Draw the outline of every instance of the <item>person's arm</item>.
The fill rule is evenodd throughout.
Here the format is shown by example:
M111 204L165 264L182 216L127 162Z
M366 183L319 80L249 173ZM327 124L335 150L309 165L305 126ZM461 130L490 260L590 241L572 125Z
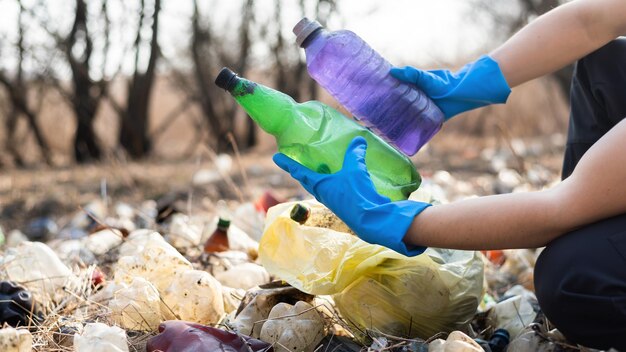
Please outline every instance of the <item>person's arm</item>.
M533 21L525 27L489 55L499 64L499 66L511 88L532 79L557 70L594 51L620 35L626 35L626 0L577 0L558 7Z
M427 208L415 218L404 238L404 243L423 246L459 249L496 249L541 247L561 235L583 225L626 212L626 121L622 121L590 148L580 161L572 175L553 189L536 192L511 194L481 197Z
M594 51L620 35L626 35L626 0L577 0L561 6L536 19L491 53L469 63L456 72L445 70L436 70L426 71L409 66L402 68L392 68L389 74L403 82L413 84L429 96L441 110L447 120L463 112L492 104L505 103L510 93L510 88L561 68Z

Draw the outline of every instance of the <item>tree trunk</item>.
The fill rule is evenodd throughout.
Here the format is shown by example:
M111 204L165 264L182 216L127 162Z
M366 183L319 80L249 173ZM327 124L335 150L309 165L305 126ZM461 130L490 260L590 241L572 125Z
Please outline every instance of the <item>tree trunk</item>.
M120 144L127 152L131 157L137 159L145 157L150 151L152 147L150 137L148 133L149 109L152 91L155 79L157 58L161 55L157 39L158 35L159 15L161 7L161 0L154 0L154 10L152 16L152 35L150 43L150 55L147 67L143 73L139 73L138 62L138 53L140 46L140 35L145 9L142 2L142 13L138 30L135 48L136 52L135 71L132 81L130 82L127 97L127 104L125 113L121 117L121 122L119 140Z

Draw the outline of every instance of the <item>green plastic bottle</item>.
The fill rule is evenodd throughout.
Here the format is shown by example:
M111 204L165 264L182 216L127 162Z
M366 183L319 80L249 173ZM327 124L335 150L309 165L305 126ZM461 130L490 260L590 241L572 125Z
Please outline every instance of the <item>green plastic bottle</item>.
M281 92L240 77L228 68L223 68L215 80L216 85L228 91L262 129L276 137L279 151L311 169L321 173L334 173L341 169L346 148L354 137L363 136L367 141L366 163L376 189L379 193L388 197L392 200L404 200L421 185L421 177L408 157L395 149L373 133L329 106L317 101L297 103L289 96Z

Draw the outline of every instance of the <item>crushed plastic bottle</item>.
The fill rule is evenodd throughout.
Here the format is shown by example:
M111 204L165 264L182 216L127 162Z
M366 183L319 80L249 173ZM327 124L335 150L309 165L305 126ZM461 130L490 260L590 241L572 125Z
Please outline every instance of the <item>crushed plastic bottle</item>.
M428 352L483 352L483 348L476 342L464 333L460 331L454 331L449 334L447 339L445 341L442 339L437 339L433 341L429 344Z
M59 298L66 295L63 291L64 286L76 283L76 278L71 271L59 258L54 251L45 244L40 242L22 242L16 247L7 250L3 259L2 267L8 279L22 285L31 291L36 300L45 305L52 299Z
M121 231L113 229L105 229L94 233L84 238L84 246L93 253L98 256L102 255L108 252L114 248L120 245L123 241L123 236Z
M507 330L509 332L511 340L515 339L522 331L525 327L532 323L536 316L538 307L536 296L531 292L525 289L521 286L517 285L512 288L504 294L505 299L496 304L489 312L487 318L490 325L494 327Z
M280 282L274 282L255 289L248 290L243 300L235 318L232 322L234 329L242 334L254 337L259 338L262 326L260 322L268 318L272 308L279 303L284 302L297 302L299 301L312 302L314 297L284 283Z
M243 298L246 294L246 291L241 289L236 289L225 286L222 286L222 293L224 305L224 312L228 314L235 312L240 305Z
M130 283L134 277L143 277L155 286L160 292L164 292L169 286L173 277L179 276L184 272L193 268L190 262L185 258L173 247L165 241L158 240L145 243L142 251L136 255L132 256L126 256L119 258L114 268L114 275L115 281Z
M31 293L23 287L19 286L15 282L7 281L2 281L0 284L0 326L4 325L5 323L13 327L22 326L28 326L31 319L31 315L32 313L36 321L36 314L34 304Z
M118 290L113 294L113 298L108 305L111 311L111 316L115 323L126 329L145 331L150 331L155 330L162 320L160 294L153 285L142 277L135 277L131 284Z
M22 329L17 329L10 327L6 328L0 329L0 351L7 352L31 352L32 350L33 339L31 334L28 330Z
M224 285L229 287L242 289L246 290L256 286L259 286L270 282L270 274L260 265L253 263L243 263L238 265L237 265L226 271L216 273L215 278Z
M267 343L244 335L194 323L176 320L164 322L158 326L159 335L152 337L147 341L146 352L192 352L201 351L224 352L272 352L274 351L271 345Z
M89 323L84 328L82 334L76 334L74 337L74 352L129 352L127 340L125 331L120 328L115 326L111 326L101 323Z
M147 244L153 242L166 242L161 234L153 230L145 229L138 229L130 233L122 244L119 249L119 257L128 256L134 256L140 254L144 249Z
M221 284L207 272L196 270L189 270L178 274L180 275L171 278L172 282L163 294L163 299L168 308L181 319L203 324L214 324L218 322L224 313L224 304Z
M267 321L262 325L260 336L261 340L271 343L277 352L289 352L294 351L313 352L324 336L324 320L311 304L301 301L292 306L286 303L280 303L274 306L270 312Z
M196 247L200 244L202 232L202 229L195 224L191 222L188 216L181 214L174 214L172 217L169 229L169 233L164 237L168 242L177 249L184 252L191 247Z

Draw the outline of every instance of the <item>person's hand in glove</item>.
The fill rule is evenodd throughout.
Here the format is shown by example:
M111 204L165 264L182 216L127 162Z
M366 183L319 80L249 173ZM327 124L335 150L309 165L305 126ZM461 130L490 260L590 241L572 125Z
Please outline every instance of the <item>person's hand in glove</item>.
M455 73L448 70L435 70L427 71L408 66L401 68L392 68L390 74L397 79L406 83L413 84L431 98L444 114L447 120L460 113L487 105L506 102L511 90L496 61L489 56L483 56L476 61L468 64Z
M345 154L342 169L334 174L321 174L313 171L281 153L274 154L273 160L280 168L290 173L292 177L299 181L306 190L331 210L353 230L360 238L369 243L382 245L407 256L414 256L422 253L427 247L406 245L403 239L415 217L431 204L406 200L393 202L388 198L377 193L366 166L365 161L367 142L363 137L355 137L349 145Z

